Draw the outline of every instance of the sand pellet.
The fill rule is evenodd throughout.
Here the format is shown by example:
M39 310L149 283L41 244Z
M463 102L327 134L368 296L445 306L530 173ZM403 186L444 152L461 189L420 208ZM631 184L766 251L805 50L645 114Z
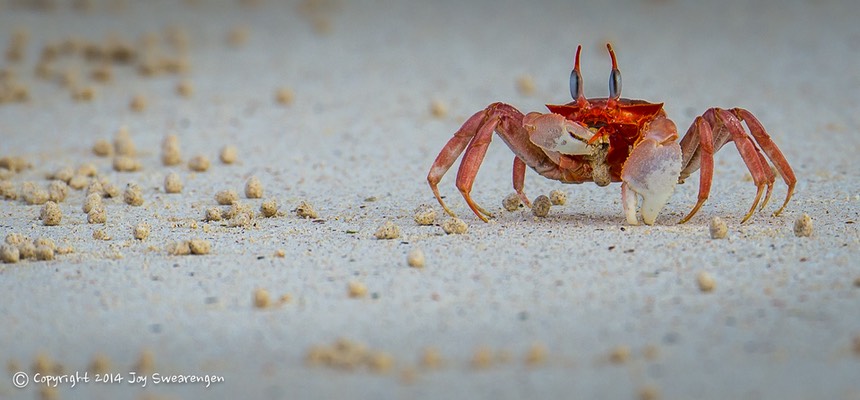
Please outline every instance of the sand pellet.
M76 174L69 180L68 185L71 188L75 190L79 190L83 189L88 186L90 179L83 175Z
M75 171L70 167L66 166L59 169L49 176L49 179L53 179L62 181L67 184L75 174Z
M416 247L416 248L411 249L407 255L407 263L410 267L417 268L423 268L425 265L425 258L424 253L421 249Z
M132 111L139 112L145 111L148 106L148 99L144 96L139 94L133 96L129 103L129 107Z
M87 214L87 222L90 224L102 224L106 223L106 210L103 205L99 204L89 210Z
M209 253L211 249L211 245L209 241L198 239L191 239L188 244L191 253L195 255L204 255Z
M198 155L193 157L189 161L188 166L192 171L199 172L204 172L208 170L210 166L210 162L209 158L203 155Z
M444 118L448 112L448 108L446 104L440 100L433 100L430 105L430 109L431 115L437 118Z
M517 193L512 193L503 198L502 205L505 210L511 212L518 210L523 204Z
M532 207L532 212L534 216L542 218L548 216L551 208L552 204L549 198L544 195L540 195L533 200Z
M723 239L727 237L728 229L727 224L719 217L713 217L710 221L709 230L711 239Z
M110 157L113 153L113 146L107 140L103 139L98 139L93 145L93 154L94 154L100 157Z
M227 219L235 219L243 216L249 219L253 218L253 212L251 208L246 204L236 201L226 210L222 214L222 218Z
M19 195L17 188L13 182L4 180L0 180L0 197L6 200L16 200Z
M661 398L659 389L655 386L651 385L647 385L639 389L638 394L638 398L641 400L657 400Z
M92 235L93 239L98 240L108 241L112 239L110 235L103 229L95 229Z
M485 369L491 366L494 360L493 353L492 349L486 346L479 346L473 354L471 362L471 367L478 369Z
M236 191L231 189L226 189L228 190L223 190L216 193L214 197L218 205L232 205L238 201L238 195Z
M715 286L715 281L713 277L708 273L704 271L702 271L697 274L697 283L700 291L705 292L710 292L714 290Z
M207 208L204 219L207 221L220 221L222 218L222 212L219 208L215 207L209 207L211 208Z
M62 219L62 213L58 205L54 202L48 200L43 206L41 210L40 215L44 225L48 226L52 226L59 225Z
M21 156L4 156L0 158L0 168L4 168L17 173L32 167L32 164L25 158Z
M302 218L309 219L314 219L318 218L318 213L311 204L306 201L301 201L295 210L296 215Z
M91 193L87 195L87 196L82 206L82 211L85 213L89 213L93 209L97 207L102 207L102 198L101 194L97 193Z
M394 363L394 358L389 354L385 352L381 351L372 351L368 357L367 364L371 371L378 373L385 373L389 371L393 367Z
M123 199L126 204L133 206L139 206L143 205L144 201L143 196L141 190L139 186L133 183L129 183L123 195Z
M100 181L96 179L91 180L86 189L87 196L94 194L104 197L104 189Z
M112 166L115 171L120 172L132 172L139 171L142 167L140 161L133 157L125 155L118 155L113 158Z
M436 218L437 214L435 209L431 206L426 204L422 204L417 207L414 211L413 218L415 222L419 225L431 225L435 223Z
M148 374L152 372L155 368L154 354L151 350L145 349L140 352L137 360L132 367L132 370L140 374Z
M420 356L419 363L423 368L430 369L437 369L441 367L444 362L441 354L438 349L432 347L428 347L423 349Z
M525 355L524 360L525 364L530 366L534 366L546 363L548 352L546 348L543 344L539 343L535 343L530 346Z
M254 290L252 298L254 307L262 309L267 308L271 305L271 297L268 291L262 288L258 288Z
M0 260L4 263L17 263L20 259L20 253L18 247L14 245L10 244L4 244L0 246Z
M552 205L559 206L565 205L567 200L567 196L566 192L559 190L554 190L549 193L549 198Z
M236 162L238 157L238 150L235 146L231 145L226 145L220 150L219 157L220 161L225 164L232 164Z
M294 99L294 93L292 89L288 88L278 88L275 94L275 98L276 102L282 105L289 105L293 103Z
M98 170L96 166L92 163L84 163L77 168L76 173L82 175L89 177L93 177L98 174Z
M35 246L35 256L37 260L43 261L47 261L54 260L54 249L47 246Z
M67 184L61 180L55 180L50 183L48 188L49 200L54 202L59 203L64 201L68 194L69 188Z
M137 155L136 146L132 140L128 128L125 126L121 126L115 134L113 140L114 152L118 155L133 157Z
M524 74L517 78L516 83L517 89L521 95L525 96L529 96L534 94L536 87L534 80L532 76L528 74Z
M178 135L170 134L163 139L161 147L162 152L161 155L162 164L166 166L172 166L180 164L182 161Z
M43 246L51 248L53 250L57 249L56 248L55 242L51 239L47 237L40 237L32 241L34 245L34 246L39 247L39 246Z
M133 237L138 240L146 240L150 234L151 228L148 223L143 222L136 225L133 230Z
M813 231L813 223L811 218L808 214L804 213L795 221L794 228L794 234L798 237L808 237L812 235Z
M347 290L349 297L354 298L358 298L366 296L368 290L365 284L358 281L352 280L348 281Z
M121 194L120 188L109 181L104 177L98 179L102 187L102 197L118 198Z
M286 254L285 250L281 249L277 249L274 254L275 257L280 258L284 258Z
M47 190L31 182L25 182L22 186L21 194L23 199L27 204L34 205L42 205L49 201L50 196Z
M278 211L278 207L277 203L275 199L267 199L262 202L260 208L260 212L263 216L268 218L271 217L276 216Z
M447 234L463 234L467 232L468 226L464 221L458 218L453 217L442 223L442 227L443 231Z
M629 347L625 345L619 345L611 349L608 357L610 362L617 364L621 364L627 362L630 358L631 351Z
M19 233L11 233L7 234L4 240L6 244L15 245L15 246L19 245L23 243L30 242L29 238Z
M88 367L88 371L97 374L104 374L109 372L111 368L111 363L108 357L103 354L96 354L93 358Z
M386 221L378 228L374 234L374 238L382 240L389 239L397 239L400 235L400 231L398 226L391 221Z
M185 80L181 80L183 81L178 82L176 88L176 93L181 96L187 98L191 97L194 93L194 87L191 81Z
M28 241L20 243L18 245L19 254L21 259L34 259L36 255L35 254L35 247L32 242L28 240Z
M169 255L187 255L191 254L190 245L188 241L177 241L168 245L167 250Z
M174 194L182 191L183 187L183 183L179 175L175 172L171 172L165 177L164 182L164 189L166 193Z
M255 176L251 176L246 182L244 189L246 198L255 199L262 198L263 194L263 187L261 181Z

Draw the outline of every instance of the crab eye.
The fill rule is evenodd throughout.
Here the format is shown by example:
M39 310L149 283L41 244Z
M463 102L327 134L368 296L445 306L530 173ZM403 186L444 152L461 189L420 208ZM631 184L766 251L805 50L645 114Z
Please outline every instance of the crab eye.
M609 85L610 97L617 100L620 96L622 84L621 81L621 72L617 69L612 69L609 80Z
M583 88L583 80L580 71L580 62L581 44L577 48L575 57L574 68L571 72L570 77L570 92L573 99L576 100L584 99Z

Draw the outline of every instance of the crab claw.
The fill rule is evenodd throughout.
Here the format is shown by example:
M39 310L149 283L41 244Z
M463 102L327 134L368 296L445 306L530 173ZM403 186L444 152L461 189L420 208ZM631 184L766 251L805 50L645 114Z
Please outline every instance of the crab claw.
M569 120L558 114L550 113L544 114L536 112L530 112L523 119L523 125L529 134L529 140L534 144L547 151L570 155L579 155L590 154L592 151L588 144L593 134L588 128L576 122Z
M677 136L674 125L671 121L663 119L652 122L649 132L642 141L637 144L631 152L623 167L621 176L622 182L622 199L624 211L629 225L639 225L636 211L638 200L637 195L642 197L640 210L645 224L652 225L659 213L666 204L673 193L681 168L681 150L679 145L675 140Z

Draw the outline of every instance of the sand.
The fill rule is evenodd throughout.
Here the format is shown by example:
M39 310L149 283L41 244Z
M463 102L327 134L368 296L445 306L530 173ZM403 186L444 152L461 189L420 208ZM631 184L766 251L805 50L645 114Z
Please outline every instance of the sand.
M0 381L0 399L35 398L42 387L15 388L11 378L17 370L27 371L41 353L62 366L63 373L84 372L98 354L110 360L110 371L127 379L143 353L149 355L147 373L217 376L225 381L211 384L147 384L59 384L58 398L272 398L638 398L644 393L662 398L850 399L860 397L859 362L851 341L860 334L858 277L860 182L857 165L860 50L857 2L794 3L696 2L538 2L306 2L304 6L274 2L124 2L120 8L99 0L83 11L66 4L45 12L8 1L0 2L0 46L6 46L17 27L30 31L21 63L2 62L28 87L28 102L0 104L0 156L24 156L34 167L7 177L17 185L29 180L47 188L46 174L88 163L119 187L137 183L145 201L139 208L105 197L107 223L90 226L81 210L85 191L68 190L59 226L43 226L39 207L16 200L0 200L0 232L50 238L75 250L51 260L0 264L0 363L11 366ZM568 201L538 219L526 208L505 212L501 202L511 191L511 151L496 136L474 184L473 197L496 217L486 224L471 213L455 187L453 168L438 186L450 207L469 225L466 234L446 235L439 225L447 219L424 180L437 153L467 117L494 101L504 101L526 112L569 101L568 80L575 47L582 43L582 70L587 97L606 96L610 67L605 42L612 41L624 79L623 96L661 102L682 133L707 107L746 107L762 121L793 167L798 179L795 196L781 217L771 217L787 190L778 180L771 203L741 226L756 191L733 144L718 153L711 197L691 222L676 224L696 203L698 176L679 186L654 226L628 226L622 210L619 185L563 185L527 171L525 190L530 199L563 189ZM111 82L91 81L89 64L78 64L80 87L94 87L91 101L74 101L71 89L33 76L41 46L73 36L103 42L111 33L135 45L139 36L174 26L175 47L159 42L166 55L184 54L168 72L113 63ZM256 215L245 224L202 220L219 190L241 191L250 176L258 177L281 210L274 218L258 216L263 199L240 199ZM342 338L386 355L386 368L337 369L305 363L310 349ZM98 139L111 139L120 126L127 126L141 164L138 172L114 172L111 160L91 153ZM167 167L161 161L160 142L170 133L180 138L184 163ZM170 256L168 245L193 238L210 242L208 255ZM262 309L254 307L253 294L257 289L292 300ZM416 225L413 210L426 203L437 210L436 225ZM376 240L373 232L387 220L401 228L398 240ZM811 237L795 237L793 223L806 212L814 223ZM727 239L711 240L708 222L717 216L728 224ZM180 194L164 194L163 179L175 171L185 185ZM431 369L422 367L422 352L430 347L444 362ZM212 161L206 172L190 171L187 161L199 154ZM471 367L478 348L492 350L487 368ZM696 279L703 270L717 282L711 292L701 292ZM420 246L425 267L409 268L406 254ZM236 161L228 165L218 159L223 146L236 146ZM305 220L293 212L305 200L319 215ZM367 295L351 299L346 288L353 281L366 285ZM547 349L540 363L526 362L535 342ZM134 240L133 228L143 222L152 227L147 240ZM611 362L613 350L629 349L623 363ZM282 87L291 90L290 102L279 102L275 95ZM146 98L146 108L130 110L132 97ZM103 229L112 240L93 240L95 229ZM193 93L176 94L181 82L193 85ZM433 104L444 104L446 112L433 114ZM522 90L522 76L530 77L530 90Z

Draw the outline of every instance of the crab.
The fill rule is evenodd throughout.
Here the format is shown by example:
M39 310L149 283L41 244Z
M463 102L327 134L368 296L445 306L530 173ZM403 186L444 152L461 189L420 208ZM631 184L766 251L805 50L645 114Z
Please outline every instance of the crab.
M672 195L676 186L697 171L701 171L697 203L678 223L686 223L698 212L709 196L714 170L714 154L728 142L734 143L751 175L757 190L752 205L740 223L746 222L754 213L767 205L774 186L776 171L788 187L783 204L773 215L778 216L786 207L793 194L796 178L787 160L756 117L744 108L710 108L696 118L680 142L675 123L666 116L663 104L621 97L621 75L612 46L607 44L612 66L609 81L609 97L585 99L580 68L581 45L577 47L574 66L570 76L570 91L574 101L561 105L547 104L548 113L532 112L524 114L509 104L496 102L469 117L438 154L427 176L428 182L438 202L449 215L455 216L442 199L438 187L440 180L465 150L456 179L456 185L471 210L485 223L492 214L471 199L472 185L495 131L513 152L513 187L522 202L530 207L524 188L526 165L543 177L567 183L593 182L600 186L621 181L621 201L627 224L639 225L638 210L645 224L652 225Z

